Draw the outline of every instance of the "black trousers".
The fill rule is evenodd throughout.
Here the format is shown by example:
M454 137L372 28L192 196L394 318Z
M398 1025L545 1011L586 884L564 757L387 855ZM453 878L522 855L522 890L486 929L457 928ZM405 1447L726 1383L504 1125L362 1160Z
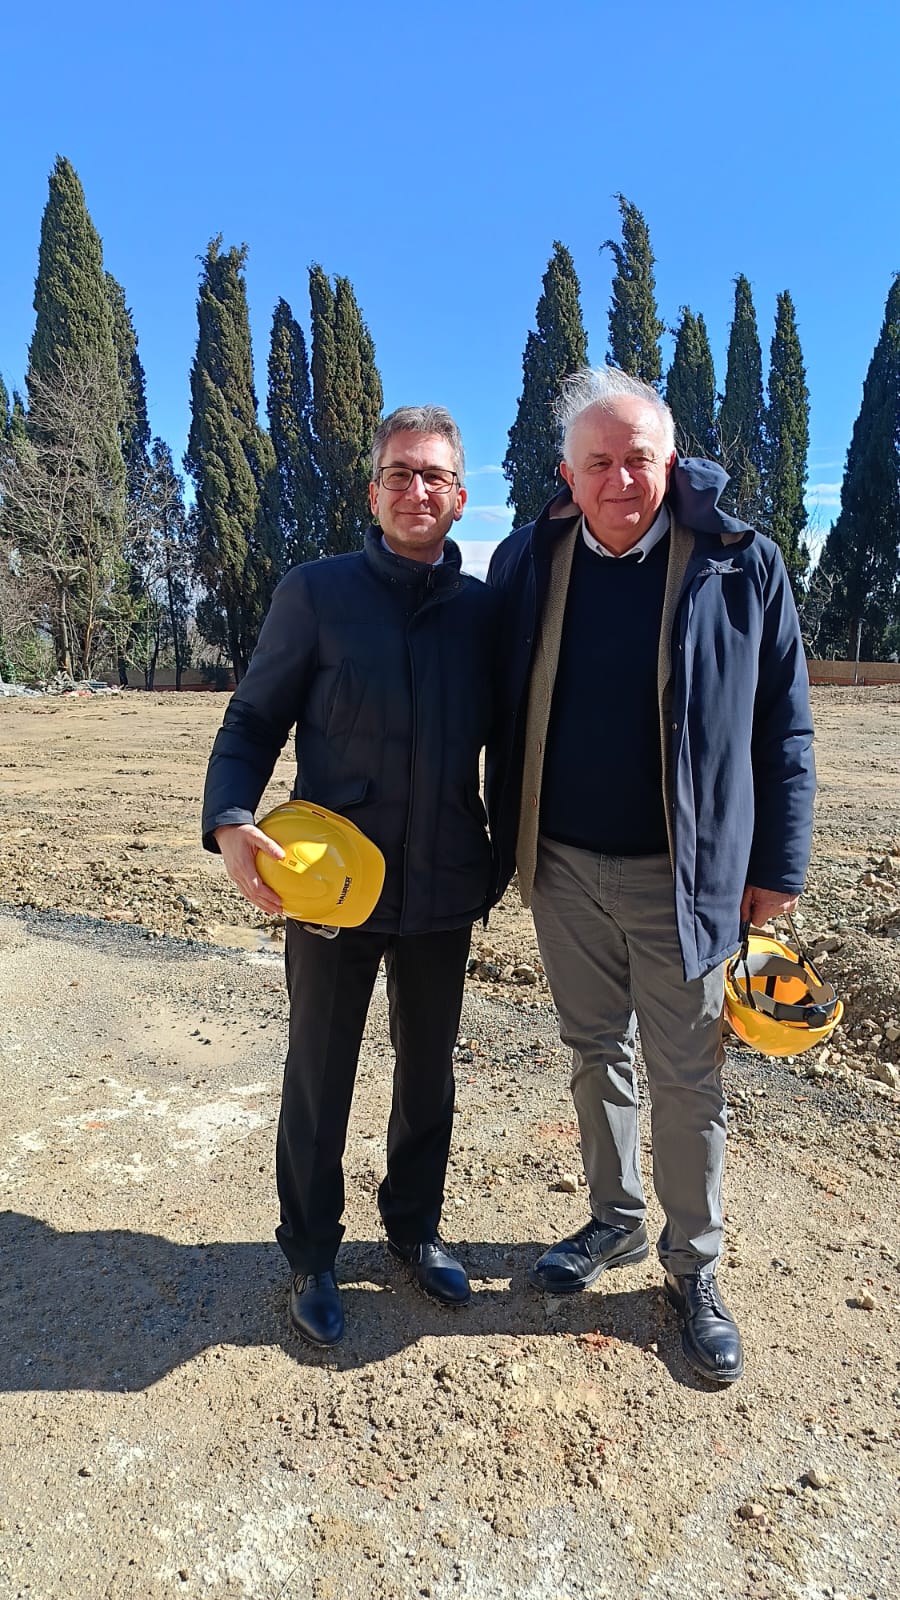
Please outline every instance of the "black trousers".
M294 1274L330 1270L344 1232L341 1222L345 1196L342 1160L364 1026L381 958L385 960L391 1040L395 1055L392 1104L387 1132L387 1172L378 1192L379 1210L389 1236L402 1244L418 1243L438 1229L452 1129L455 1087L451 1056L458 1032L471 926L433 934L402 936L345 929L329 941L289 919L286 934L286 969L290 1006L289 1039L276 1150L276 1170L281 1219L276 1235Z

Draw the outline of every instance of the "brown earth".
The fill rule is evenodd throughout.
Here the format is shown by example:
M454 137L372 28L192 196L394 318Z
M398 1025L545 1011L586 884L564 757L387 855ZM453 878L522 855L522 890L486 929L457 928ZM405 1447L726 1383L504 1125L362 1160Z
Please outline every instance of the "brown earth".
M459 1113L443 1227L471 1268L472 1306L453 1316L421 1300L384 1252L374 1207L390 1090L384 995L377 993L361 1065L347 1157L347 1238L338 1264L348 1310L348 1340L329 1358L305 1350L286 1332L286 1273L273 1240L272 1153L284 1019L277 932L240 899L197 843L198 792L223 699L209 694L0 700L0 971L2 1261L0 1595L80 1600L82 1596L459 1597L541 1600L739 1595L761 1600L888 1600L898 1569L896 1164L900 1062L900 690L815 690L820 786L813 867L801 927L848 1006L844 1025L826 1049L778 1064L740 1048L729 1051L729 1247L719 1277L744 1331L749 1370L734 1390L717 1392L689 1373L653 1262L616 1274L574 1301L545 1301L527 1289L526 1266L547 1240L580 1224L587 1212L564 1061L529 919L510 895L476 937L459 1053ZM292 769L284 756L266 799L283 799Z

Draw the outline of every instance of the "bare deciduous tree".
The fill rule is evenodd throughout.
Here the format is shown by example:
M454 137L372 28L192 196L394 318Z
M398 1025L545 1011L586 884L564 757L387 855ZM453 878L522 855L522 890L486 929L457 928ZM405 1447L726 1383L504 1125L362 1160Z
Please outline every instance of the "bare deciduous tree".
M820 659L833 653L830 648L824 650L820 637L824 620L832 599L834 580L823 568L820 560L826 541L828 530L823 528L819 511L815 510L809 515L804 532L804 538L810 557L810 574L798 604L798 609L804 646L808 657L812 659Z
M130 628L130 656L142 669L145 687L152 688L157 663L162 650L171 651L175 669L176 687L180 687L182 671L188 659L187 620L190 607L191 552L188 547L182 481L173 468L171 451L160 439L153 440L152 459L128 501L126 516L126 552L136 609Z
M19 551L0 537L0 684L6 674L14 681L37 677L42 679L53 666L52 655L46 621L49 615L50 589L42 572Z
M89 677L109 643L120 605L123 513L121 486L110 472L102 443L111 400L104 390L99 363L74 371L59 365L49 377L34 377L26 433L6 439L0 457L0 490L4 537L43 583L42 620L52 638L57 668L71 675Z

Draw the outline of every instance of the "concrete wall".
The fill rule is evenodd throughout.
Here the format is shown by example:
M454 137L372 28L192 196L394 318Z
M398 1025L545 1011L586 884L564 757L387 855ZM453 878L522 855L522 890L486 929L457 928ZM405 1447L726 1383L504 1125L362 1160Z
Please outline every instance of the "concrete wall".
M213 689L217 686L207 681L197 668L185 668L182 673L181 688L193 692ZM175 672L173 668L157 668L154 680L154 692L166 691L175 689ZM144 687L142 674L138 668L129 667L129 689L140 689ZM226 692L232 692L235 686L234 678L230 676L224 688ZM116 675L105 675L105 680L112 685L119 683Z
M809 659L808 666L811 683L853 686L878 685L900 683L900 662L855 662L836 660L821 660ZM194 691L210 689L214 686L205 681L197 668L186 668L182 675L182 689ZM175 669L159 668L155 675L154 690L159 691L174 690ZM136 690L143 687L141 676L136 669L129 669L129 687ZM115 685L117 678L113 675L106 675L105 681ZM232 692L235 686L231 678L224 692Z
M817 660L809 659L808 664L810 682L814 684L828 684L852 686L878 685L900 683L900 662L858 662L835 660Z

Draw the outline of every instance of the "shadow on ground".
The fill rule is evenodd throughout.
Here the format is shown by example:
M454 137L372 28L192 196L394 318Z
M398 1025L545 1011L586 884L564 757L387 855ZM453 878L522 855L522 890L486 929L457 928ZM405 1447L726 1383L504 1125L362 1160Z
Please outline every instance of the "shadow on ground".
M386 1359L424 1338L461 1338L478 1335L600 1335L645 1348L655 1343L674 1380L691 1387L705 1387L683 1365L674 1318L661 1316L658 1290L602 1291L549 1301L527 1288L526 1270L545 1244L468 1243L460 1249L477 1291L468 1307L449 1310L424 1299L378 1241L344 1244L338 1262L347 1319L347 1338L336 1350L319 1353L292 1335L287 1322L287 1273L277 1245L259 1241L182 1245L156 1235L125 1230L60 1232L32 1215L9 1211L0 1216L0 1258L6 1263L0 1288L0 1325L3 1329L0 1392L90 1390L127 1392L145 1389L206 1349L220 1345L282 1347L295 1361L352 1370Z

